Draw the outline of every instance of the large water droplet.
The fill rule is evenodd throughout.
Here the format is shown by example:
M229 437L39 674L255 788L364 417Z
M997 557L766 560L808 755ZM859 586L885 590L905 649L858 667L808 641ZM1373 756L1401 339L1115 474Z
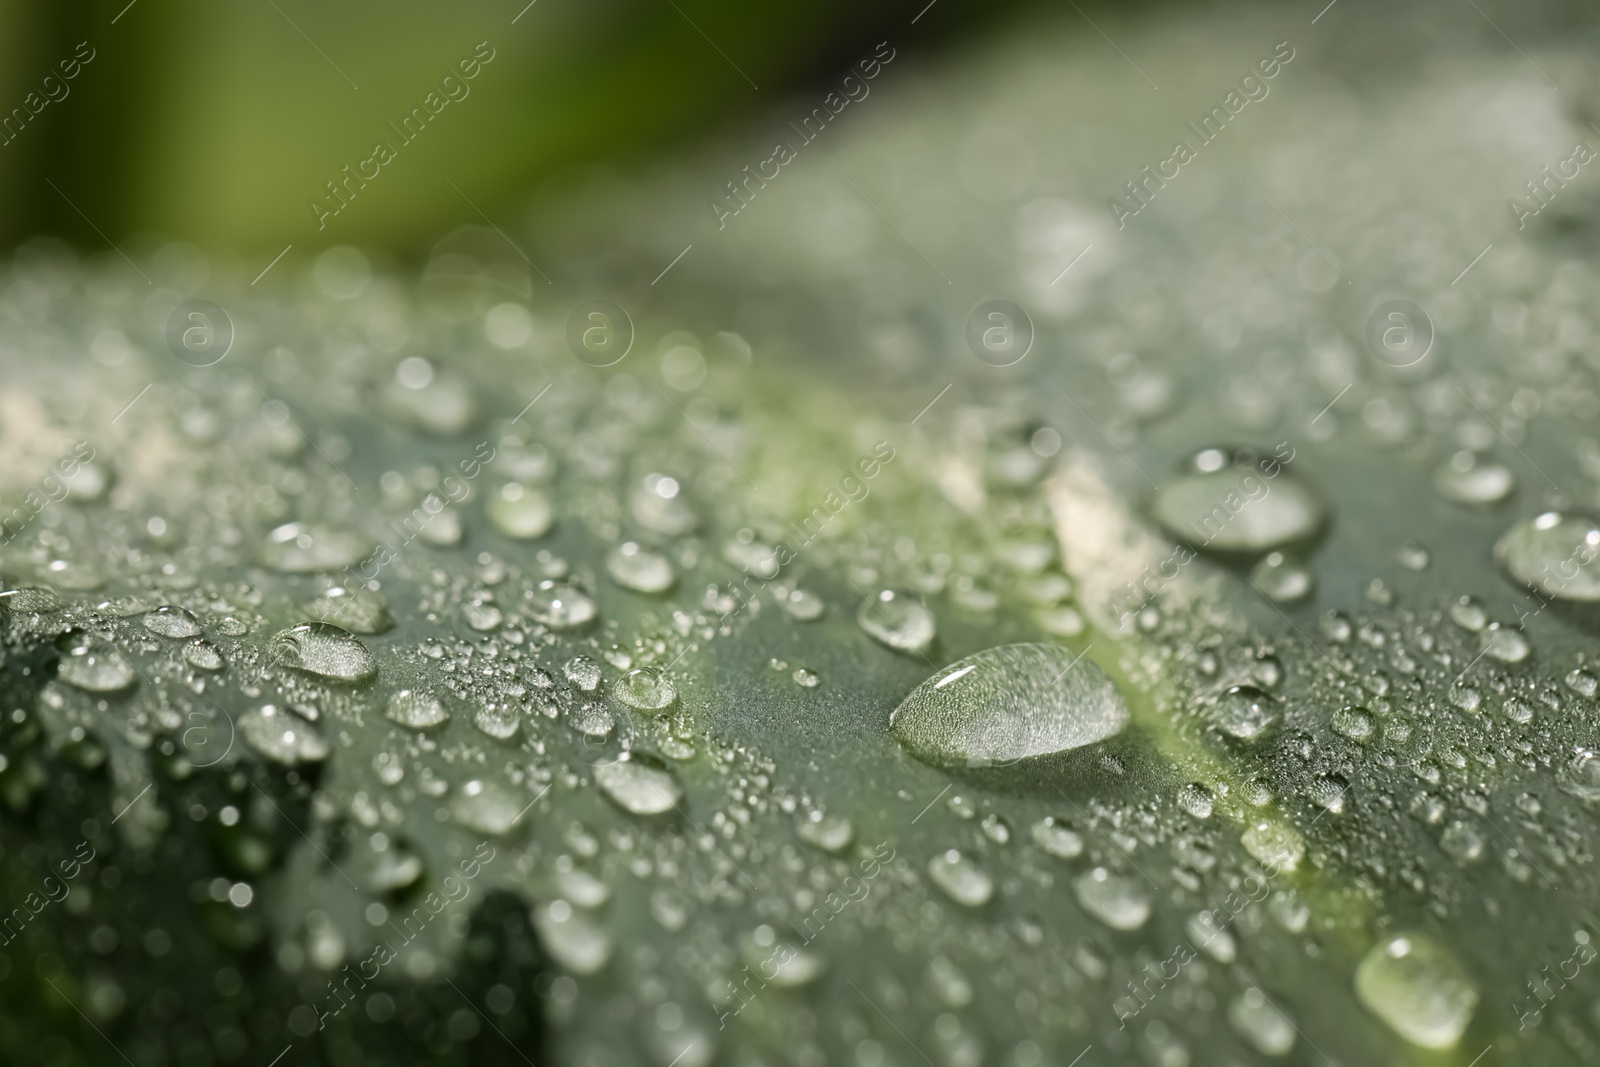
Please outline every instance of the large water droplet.
M353 635L338 627L322 623L303 623L280 632L269 643L269 654L273 662L292 667L326 678L347 682L359 682L371 679L377 674L378 664L370 651Z
M238 720L238 731L252 748L265 757L286 765L322 761L328 754L328 746L316 729L308 722L288 710L269 704L245 712Z
M863 602L857 613L857 622L867 634L887 647L899 651L923 655L932 644L936 635L936 625L932 612L911 593L886 589Z
M260 555L264 564L285 573L307 573L342 570L360 562L372 550L372 543L359 535L317 524L296 522L282 525L271 531L261 548Z
M1531 587L1548 597L1577 602L1600 602L1600 569L1588 566L1600 552L1600 524L1585 516L1546 512L1532 519L1518 522L1495 545L1495 557L1512 579Z
M1318 495L1270 456L1263 457L1248 451L1229 452L1211 447L1192 456L1184 473L1158 487L1151 504L1152 515L1173 537L1201 548L1219 552L1261 552L1312 539L1327 520L1327 508Z
M1271 864L1284 871L1293 871L1304 854L1305 846L1303 839L1295 829L1287 824L1269 820L1262 820L1247 828L1240 838L1248 852L1263 864Z
M1095 663L1054 645L1020 644L987 649L943 669L914 689L891 715L890 727L899 742L917 758L936 765L990 766L1068 751L1111 737L1123 729L1128 719L1128 708L1110 680Z
M1356 970L1355 989L1362 1003L1405 1039L1423 1048L1440 1049L1452 1047L1468 1027L1479 995L1463 968L1446 950L1420 935L1404 935L1382 942L1369 951Z
M1046 852L1059 858L1069 859L1077 857L1083 852L1084 844L1082 837L1052 816L1047 816L1037 821L1032 827L1031 834L1036 844Z

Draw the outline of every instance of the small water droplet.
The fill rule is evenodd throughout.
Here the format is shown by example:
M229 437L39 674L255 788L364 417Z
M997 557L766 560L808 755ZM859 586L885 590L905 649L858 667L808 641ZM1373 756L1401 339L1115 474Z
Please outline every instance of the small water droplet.
M505 536L517 540L529 540L543 537L553 525L554 513L549 499L541 490L515 482L508 482L491 492L486 507L491 524Z
M450 715L440 700L432 694L422 690L400 689L391 696L386 707L386 715L389 720L412 729L424 729L440 725L449 719Z
M994 888L993 879L973 859L956 849L950 849L935 856L928 864L928 872L931 879L952 901L967 907L980 907L991 898Z
M921 655L927 652L936 637L936 624L932 612L912 594L907 592L885 589L862 603L857 613L858 624L871 637L890 649Z
M642 667L631 671L614 685L612 692L622 703L639 710L658 712L670 706L676 699L676 690L670 678L664 672L652 667Z
M261 560L266 565L284 573L296 574L343 570L362 561L374 547L368 539L352 533L312 523L293 522L279 526L270 532L260 551Z
M248 744L264 757L286 765L322 761L328 754L328 746L316 729L308 722L286 709L268 703L245 712L238 720L238 730Z
M1131 930L1141 927L1151 914L1151 902L1140 884L1125 876L1113 873L1102 867L1097 867L1078 876L1072 883L1075 896L1082 907L1094 917L1114 929Z
M641 815L657 815L674 809L682 797L682 789L673 773L657 762L635 752L609 763L594 767L595 780L607 797L626 811Z

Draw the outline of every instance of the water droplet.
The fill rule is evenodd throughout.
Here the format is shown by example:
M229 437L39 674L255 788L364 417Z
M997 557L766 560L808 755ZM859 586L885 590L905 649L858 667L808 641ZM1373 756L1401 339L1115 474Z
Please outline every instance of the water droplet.
M583 592L572 585L548 579L541 582L529 597L530 608L535 619L552 629L559 630L576 629L592 621L598 612L595 602Z
M1435 470L1434 484L1441 497L1454 503L1473 505L1493 504L1506 499L1515 488L1516 480L1512 471L1503 464L1486 457L1481 457L1470 451L1461 450Z
M378 664L370 651L353 634L327 623L303 623L280 632L272 638L269 647L269 655L273 662L291 667L326 678L346 682L368 681L378 673Z
M1238 1034L1263 1055L1282 1056L1293 1047L1297 1034L1294 1024L1256 988L1250 988L1241 993L1230 1002L1227 1014L1230 1023Z
M511 703L490 703L479 708L474 714L474 725L485 734L498 740L509 740L515 735L520 726L521 716L519 709Z
M633 752L613 762L594 767L595 780L607 797L625 810L638 815L654 815L673 810L682 797L682 789L676 778L665 766Z
M1587 698L1593 698L1600 689L1600 678L1590 671L1582 668L1577 668L1568 673L1565 679L1567 686L1575 692Z
M1505 627L1498 623L1492 623L1480 635L1481 650L1484 654L1496 660L1507 663L1518 663L1526 659L1531 652L1531 646L1522 632L1517 629Z
M282 525L271 531L260 550L262 563L281 572L293 574L343 570L362 561L373 548L371 541L356 534L316 524L295 522Z
M1094 917L1114 929L1131 930L1141 927L1151 914L1151 902L1139 883L1127 877L1113 873L1102 867L1097 867L1074 878L1072 883L1075 896L1082 907Z
M1251 855L1264 864L1271 864L1285 871L1294 871L1305 852L1305 844L1299 833L1287 824L1268 820L1261 820L1245 830L1241 837L1242 843Z
M821 617L825 609L824 601L816 595L808 591L796 588L783 597L780 602L788 615L798 621L813 621Z
M1230 453L1220 449L1206 449L1192 456L1185 473L1160 485L1151 502L1152 515L1175 538L1214 552L1262 552L1312 539L1326 522L1327 508L1318 495L1274 459L1246 451Z
M1204 786L1194 782L1180 787L1177 793L1177 802L1181 808L1196 818L1203 819L1209 818L1213 811L1214 803L1212 792Z
M1080 613L1072 607L1052 607L1039 609L1035 613L1035 619L1044 631L1054 636L1071 638L1081 635L1086 628L1086 624Z
M487 505L488 516L492 524L506 537L519 540L537 539L545 535L553 525L554 513L549 499L538 489L513 482L502 485L491 493Z
M1485 845L1483 838L1471 824L1461 820L1450 823L1441 834L1440 843L1441 849L1461 864L1465 864L1477 861L1482 857Z
M1267 693L1253 686L1244 685L1230 687L1218 698L1215 709L1218 727L1228 736L1247 743L1256 742L1276 727L1280 717L1275 700Z
M1031 829L1031 835L1035 843L1046 852L1059 858L1070 859L1082 855L1084 844L1082 837L1053 817L1047 816L1035 822Z
M1488 623L1487 609L1482 601L1475 596L1463 595L1451 605L1449 612L1450 618L1460 627L1471 632L1478 632L1484 629Z
M1187 933L1192 944L1222 963L1231 963L1236 956L1237 943L1213 911L1202 911L1191 916L1186 922Z
M993 879L975 861L957 849L950 849L935 856L928 864L928 872L932 881L954 902L967 907L980 907L991 898L994 888Z
M509 832L529 805L528 799L493 781L474 779L464 784L450 806L451 816L457 823L470 830L487 835L502 836Z
M601 669L598 663L589 657L575 656L564 665L564 675L568 682L585 692L592 692L599 687L601 679Z
M465 430L474 419L475 409L470 388L462 379L446 371L438 371L430 361L419 356L412 356L401 361L397 366L394 380L384 394L395 408L421 429L440 436L451 436Z
M377 634L390 629L394 622L388 611L385 599L378 593L358 587L335 587L328 589L304 606L303 612L310 619L331 624L356 634Z
M168 605L156 608L142 619L145 628L151 632L167 638L185 638L197 636L202 632L202 628L193 614L180 607Z
M1285 604L1304 599L1312 593L1315 583L1314 573L1306 563L1284 553L1275 551L1268 554L1253 566L1248 579L1263 597L1274 603Z
M386 715L389 720L412 729L424 729L440 725L449 719L450 715L440 700L432 694L422 690L400 689L391 696L386 707Z
M133 666L114 645L104 638L87 634L76 634L62 639L66 646L58 666L58 678L87 692L106 693L119 691L133 684L138 676Z
M679 536L692 532L698 524L697 518L686 500L676 479L656 472L646 476L629 499L630 511L635 521L651 531L671 537Z
M826 852L838 853L848 846L854 835L853 826L847 818L826 816L823 812L815 810L797 821L797 834L806 842Z
M581 975L593 974L603 968L610 957L612 949L610 937L602 926L564 900L558 899L534 910L534 923L542 944L556 963L570 972Z
M669 676L654 667L643 667L631 671L615 684L612 691L617 698L625 704L636 709L653 712L658 712L670 706L676 699L676 690Z
M1094 662L1053 645L1021 644L992 648L963 659L919 684L890 715L890 727L897 740L917 758L936 765L990 766L1068 751L1109 738L1123 729L1130 713L1113 683Z
M936 636L935 620L931 611L909 592L884 589L862 603L857 613L857 622L867 634L890 649L924 655L931 646Z
M1358 965L1354 986L1361 1002L1407 1041L1424 1048L1441 1049L1452 1047L1468 1026L1479 997L1475 987L1460 964L1443 948L1418 934L1392 938L1373 947Z
M1558 775L1558 786L1569 794L1591 804L1600 802L1600 752L1586 747L1577 747L1573 757Z
M1366 741L1373 735L1376 721L1367 709L1359 706L1349 706L1336 711L1332 717L1332 725L1335 731L1353 740Z
M220 650L208 640L201 638L190 642L183 647L182 654L184 661L198 670L217 671L223 669L225 662Z
M1600 524L1585 516L1546 512L1532 519L1518 522L1495 545L1495 558L1511 578L1532 588L1548 597L1577 602L1600 602L1600 570L1587 569L1600 552Z
M781 988L795 988L812 982L822 974L825 968L825 959L815 952L780 941L772 927L763 924L751 933L737 938L739 950L751 973L759 973L766 982Z
M647 594L658 594L669 590L675 582L675 573L671 564L665 556L647 550L631 540L615 548L607 557L606 564L608 574L619 584L634 591Z
M805 688L814 688L820 684L821 680L819 675L805 667L799 667L793 672L792 677L795 682Z
M328 754L328 746L314 726L294 713L274 705L268 704L247 711L238 719L238 730L248 744L261 755L284 765L322 761Z

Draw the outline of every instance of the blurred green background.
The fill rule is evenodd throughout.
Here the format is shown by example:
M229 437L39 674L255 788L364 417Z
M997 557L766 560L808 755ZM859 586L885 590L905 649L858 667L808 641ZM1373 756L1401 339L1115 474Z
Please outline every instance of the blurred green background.
M962 43L1021 6L1016 0L977 6L950 0L858 4L842 0L779 0L759 6L722 0L498 0L455 5L402 0L329 4L302 0L110 0L82 3L0 2L0 107L9 120L0 136L0 192L11 209L0 215L0 246L48 232L90 249L152 233L249 255L352 243L405 256L459 224L501 214L576 163L624 167L804 92L807 111L848 66L887 36L924 45ZM393 128L484 41L494 57L409 145ZM380 139L396 147L397 157L321 230L311 200L327 197L326 183L367 159ZM65 80L75 56L93 56Z

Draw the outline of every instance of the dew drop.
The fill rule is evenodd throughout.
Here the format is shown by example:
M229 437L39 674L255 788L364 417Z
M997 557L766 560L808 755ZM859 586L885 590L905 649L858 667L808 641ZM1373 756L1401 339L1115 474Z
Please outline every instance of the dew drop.
M1052 816L1047 816L1034 823L1031 829L1031 835L1035 843L1044 851L1059 858L1070 859L1082 855L1084 844L1082 837Z
M682 789L676 778L666 767L647 757L633 753L594 768L595 780L606 796L624 810L640 815L656 815L673 810L682 798Z
M1132 930L1141 927L1149 917L1152 903L1139 884L1125 876L1113 873L1102 867L1097 867L1078 876L1072 883L1075 896L1085 911L1111 928L1119 930Z
M66 646L58 665L58 678L87 692L102 693L118 692L132 685L138 677L133 666L114 645L105 639L94 635L78 634L63 639Z
M1214 552L1261 552L1310 540L1325 524L1328 510L1317 494L1274 459L1246 451L1230 453L1213 447L1194 454L1185 472L1158 487L1151 503L1151 514L1174 538Z
M936 637L936 624L932 612L912 594L907 592L885 589L862 603L857 613L858 624L871 637L890 649L920 655L927 652Z
M1355 976L1355 990L1362 1003L1403 1038L1425 1049L1446 1049L1456 1044L1470 1021L1479 997L1473 984L1462 967L1446 950L1418 934L1394 937L1373 947L1358 965Z
M198 636L203 630L193 614L180 607L164 605L145 615L142 621L145 628L151 632L164 637L178 639Z
M612 692L622 703L639 710L658 712L670 706L676 699L676 690L670 678L664 672L652 667L643 667L632 670L613 686Z
M370 651L353 635L337 626L312 622L299 624L275 635L269 644L269 656L273 662L333 680L345 682L363 682L375 677L378 671L378 664Z
M1101 741L1120 732L1128 720L1128 708L1112 682L1094 662L1054 645L1023 644L994 647L959 661L919 684L890 715L890 729L902 746L922 761L943 766L1007 766L1023 759L1056 754Z
M450 805L450 815L459 825L476 832L493 836L503 836L509 832L529 805L521 795L492 781L473 779L464 784Z
M385 600L380 594L358 587L345 587L335 586L304 605L303 614L310 619L331 624L356 634L377 634L390 629L394 624Z
M1515 488L1516 480L1512 470L1497 461L1463 450L1456 453L1435 471L1434 484L1441 497L1450 502L1469 505L1483 505L1497 503L1507 498Z
M329 747L313 725L291 712L270 703L247 711L238 719L238 730L248 744L261 755L276 762L287 765L321 761L328 755Z
M1585 516L1546 512L1532 519L1519 522L1503 535L1495 545L1495 558L1511 578L1551 598L1577 602L1600 602L1600 573L1587 567L1600 553L1600 524Z
M950 849L935 856L928 864L928 872L931 879L953 902L968 907L979 907L986 903L993 895L994 883L989 874L972 859L957 849Z
M488 517L495 528L505 536L517 540L531 540L544 536L553 525L554 513L548 498L541 490L515 482L502 485L491 493L487 505Z
M632 541L624 543L612 550L606 561L607 572L614 581L628 589L645 594L658 594L668 591L675 582L675 573L672 565L665 556L645 549Z
M400 689L391 696L386 707L386 715L389 720L412 729L424 729L440 725L449 719L450 715L440 700L432 694L422 690Z
M579 628L593 620L597 613L597 606L592 599L576 587L566 583L546 579L539 584L529 597L531 611L536 620L554 630L566 630Z
M359 535L317 524L295 522L279 526L270 532L260 551L261 560L266 565L284 573L296 574L343 570L362 561L372 549L372 543Z

